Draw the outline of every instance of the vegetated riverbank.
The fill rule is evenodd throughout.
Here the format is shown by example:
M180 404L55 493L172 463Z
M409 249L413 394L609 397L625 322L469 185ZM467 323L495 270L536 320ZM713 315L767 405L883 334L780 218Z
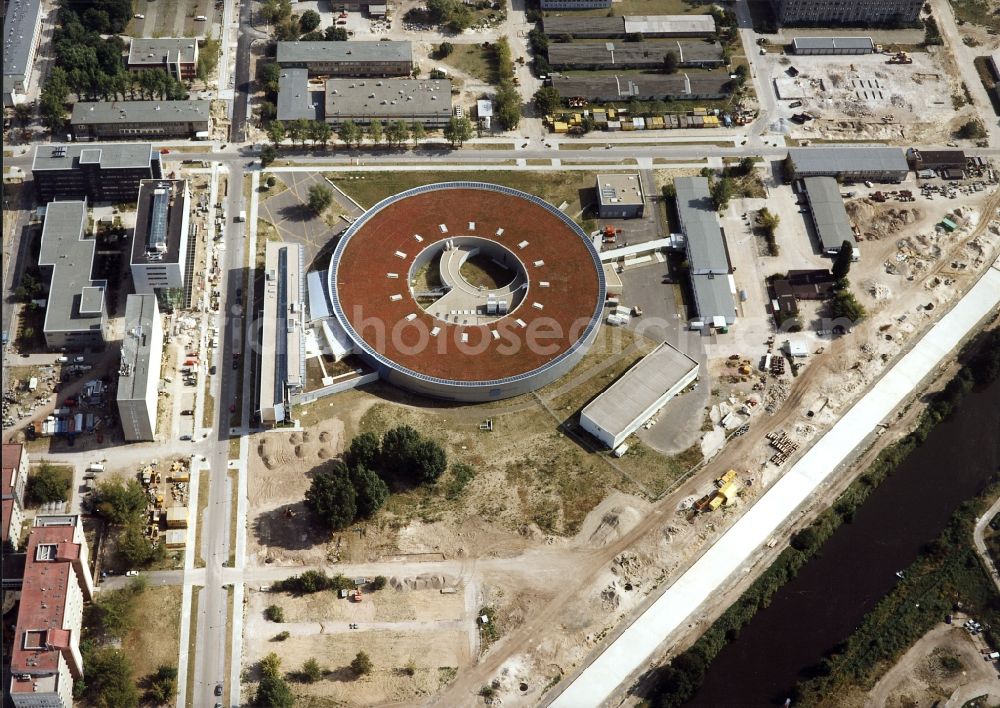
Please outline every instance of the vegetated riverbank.
M865 472L848 487L831 508L822 513L813 523L793 536L792 542L732 606L728 608L690 648L673 659L670 665L655 670L652 679L651 701L658 706L675 706L690 700L701 686L707 667L727 644L734 640L759 610L768 606L775 593L794 577L843 523L850 520L876 487L912 452L920 446L937 424L952 413L973 387L994 382L1000 373L1000 331L994 330L979 337L967 350L973 353L956 376L928 404L914 429L898 442L883 450ZM905 637L910 635L897 629L892 632L883 631L887 641L879 643L880 651L897 654L905 648ZM954 588L938 588L940 597L958 596ZM818 673L830 672L826 677L834 677L833 669L825 664L817 668ZM943 615L935 605L934 613L926 615L939 621ZM800 695L809 697L812 689L803 686ZM966 543L971 553L971 530Z

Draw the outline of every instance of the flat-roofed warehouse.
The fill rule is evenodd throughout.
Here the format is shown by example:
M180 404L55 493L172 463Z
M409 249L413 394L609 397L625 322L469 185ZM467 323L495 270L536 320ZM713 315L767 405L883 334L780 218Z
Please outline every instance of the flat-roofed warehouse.
M694 40L677 40L661 42L591 42L551 43L548 48L548 60L553 69L593 69L662 67L668 53L673 52L681 66L697 67L720 66L724 63L724 54L720 43Z
M913 148L909 153L915 170L931 169L936 170L964 170L967 166L967 154L962 150L925 150Z
M432 129L446 126L452 115L451 93L452 85L450 80L394 79L377 80L371 79L329 79L326 84L325 109L325 121L337 127L348 119L360 125L369 125L374 118L384 121L403 120L409 122L417 121Z
M630 34L640 34L646 38L669 37L708 37L714 35L716 31L715 19L710 15L663 15L659 16L593 17L553 16L543 18L543 31L550 37L566 35L576 38L624 38Z
M731 90L731 79L725 71L716 72L682 73L669 75L655 74L624 75L560 76L553 77L552 85L563 98L581 97L593 101L626 101L632 98L644 100L669 99L673 100L720 99L728 96Z
M264 270L265 282L260 351L261 355L259 410L262 423L270 426L287 420L290 413L290 396L305 386L305 340L303 331L305 320L303 249L300 245L269 241L266 246Z
M173 101L135 101L83 102L74 104L71 121L74 138L79 141L120 138L125 139L174 137L179 138L208 137L211 101L205 100L177 100Z
M413 69L412 43L408 41L285 41L277 43L276 62L283 68L306 68L310 75L372 77L409 76Z
M598 212L599 218L637 218L642 216L644 211L644 199L641 181L638 174L598 174L596 187L598 200Z
M5 6L3 46L3 106L8 107L24 101L29 87L36 52L41 31L42 9L41 0L11 0Z
M308 71L303 68L287 68L281 70L279 77L279 85L277 101L277 119L281 121L304 120L322 120L325 97L324 90L310 90Z
M854 244L856 240L836 179L832 177L810 177L803 180L809 211L824 253L828 255L837 255L844 241Z
M198 42L196 38L180 37L176 38L131 38L126 64L129 70L138 71L162 69L179 80L186 80L194 78L197 72L198 56Z
M711 326L722 329L735 323L736 313L732 267L727 245L711 197L707 177L679 177L674 180L678 217L685 240L686 256L688 261L696 314L701 326Z
M698 377L699 365L697 361L664 342L632 367L619 379L583 409L580 420L581 427L609 448L616 448L674 397L692 383Z
M875 47L872 37L794 37L792 43L794 53L800 55L861 55L874 53Z
M820 147L796 148L790 149L785 163L791 178L801 178L813 176L825 176L838 177L845 181L860 181L869 180L874 182L893 183L902 182L910 171L902 148L888 147L866 146L864 147Z
M116 399L125 441L151 441L155 438L159 380L163 355L163 329L155 295L129 294L126 299L125 328L122 340Z
M49 285L43 330L47 346L52 349L103 347L108 337L108 326L105 296L107 281L91 278L97 242L87 234L88 210L86 201L56 201L46 205L38 263Z

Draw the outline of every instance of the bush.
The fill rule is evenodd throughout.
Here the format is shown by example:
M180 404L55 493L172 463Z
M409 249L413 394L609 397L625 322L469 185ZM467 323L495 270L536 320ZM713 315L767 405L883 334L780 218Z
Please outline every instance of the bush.
M85 684L84 694L96 705L118 708L135 708L139 703L140 696L132 676L133 667L126 654L121 650L110 646L97 648L87 646L83 652Z
M283 623L285 620L282 607L272 604L265 609L264 614L265 618L269 621L277 623Z
M358 677L359 676L370 674L373 668L371 660L365 651L359 651L355 657L351 662L350 667Z
M309 570L298 576L294 576L272 583L272 590L278 592L289 592L296 595L309 594L327 590L354 589L353 581L340 574L331 577L320 571Z
M439 44L435 52L436 58L441 59L445 58L451 55L454 51L454 45L446 41Z
M315 658L310 658L304 662L301 673L304 679L307 683L314 683L323 677L323 671L318 662Z
M387 577L380 575L374 578L370 584L373 591L377 591L381 590L385 587L387 583Z
M290 632L286 631L283 631L273 637L272 640L273 641L281 642L287 640L290 636Z
M37 470L28 476L26 488L26 498L29 504L41 504L53 502L65 502L68 498L68 494L71 484L71 477L67 475L65 470L42 462Z
M136 479L130 479L124 482L119 478L112 478L97 484L94 494L94 505L98 513L112 523L122 525L137 521L144 521L148 499L145 491Z
M176 695L177 687L177 668L172 666L160 666L155 674L152 675L149 681L149 688L147 696L148 700L153 703L159 705L172 703Z
M452 465L451 469L452 473L452 480L446 485L445 497L451 500L457 499L462 493L467 485L475 476L475 470L469 465L462 463L457 463Z
M265 145L261 151L261 163L262 167L266 167L272 163L277 157L277 149L272 145Z
M971 119L965 123L958 129L957 134L959 138L972 140L985 138L987 133L984 127L980 121L976 119Z

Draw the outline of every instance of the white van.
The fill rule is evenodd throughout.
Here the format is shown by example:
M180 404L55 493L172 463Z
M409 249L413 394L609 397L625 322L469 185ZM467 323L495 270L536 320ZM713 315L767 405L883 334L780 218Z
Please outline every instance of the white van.
M200 15L195 17L195 21L206 21L207 17L203 15Z

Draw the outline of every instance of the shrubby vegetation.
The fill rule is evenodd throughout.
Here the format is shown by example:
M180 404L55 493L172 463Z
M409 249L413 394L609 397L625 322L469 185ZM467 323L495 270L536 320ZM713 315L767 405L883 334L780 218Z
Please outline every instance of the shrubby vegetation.
M276 592L286 592L297 595L310 594L327 590L354 589L355 585L352 580L340 574L331 577L320 571L309 570L299 575L280 580L272 584L271 589Z
M265 708L292 708L295 702L291 691L281 672L281 659L273 652L263 658L260 663L260 679L254 700L255 705Z
M25 492L27 503L36 505L53 502L65 502L68 498L68 494L71 484L71 477L64 470L43 462L28 478Z
M985 492L976 502L963 505L941 537L906 571L905 578L865 619L860 628L816 669L817 677L797 686L795 703L812 704L824 696L835 695L838 688L850 684L868 685L883 668L951 610L952 603L960 600L991 612L990 642L1000 643L1000 601L970 544L977 509L985 509L991 494ZM975 385L987 385L1000 377L1000 329L983 335L976 345L978 351L940 393L934 396L912 432L895 444L884 449L869 468L846 489L833 506L793 537L790 544L767 570L711 626L688 650L654 672L653 705L665 708L680 705L691 699L702 683L708 665L728 642L734 640L760 609L768 606L774 594L812 558L842 523L849 522L874 489L925 440L935 425L952 413ZM994 483L992 491L994 498L998 487Z
M117 541L118 550L129 564L140 566L146 565L165 557L165 546L161 544L154 544L144 533L147 498L146 493L137 480L133 479L124 482L119 478L112 478L99 483L94 492L94 507L97 513L111 524L120 528L120 532Z

